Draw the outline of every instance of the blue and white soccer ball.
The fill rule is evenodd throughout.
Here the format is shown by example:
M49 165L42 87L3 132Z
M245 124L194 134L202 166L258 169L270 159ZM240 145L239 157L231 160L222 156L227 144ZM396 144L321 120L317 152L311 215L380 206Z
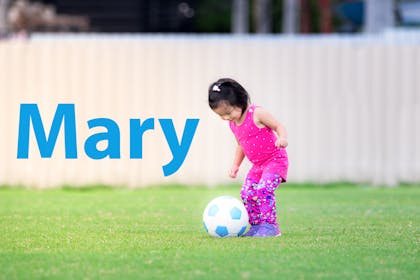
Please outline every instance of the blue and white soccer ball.
M204 211L203 216L203 226L208 234L215 237L238 237L245 233L248 225L248 214L242 202L234 197L230 196L220 196L209 202Z

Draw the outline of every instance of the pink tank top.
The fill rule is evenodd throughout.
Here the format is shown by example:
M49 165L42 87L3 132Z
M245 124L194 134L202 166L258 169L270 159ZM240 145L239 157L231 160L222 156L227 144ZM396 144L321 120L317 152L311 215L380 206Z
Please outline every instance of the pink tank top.
M229 124L232 131L241 146L246 157L254 164L261 164L273 158L278 158L287 157L287 154L284 148L279 148L274 145L277 139L277 135L269 127L260 128L255 125L253 118L253 114L256 106L252 104L246 113L246 116L242 124L238 125L231 121Z

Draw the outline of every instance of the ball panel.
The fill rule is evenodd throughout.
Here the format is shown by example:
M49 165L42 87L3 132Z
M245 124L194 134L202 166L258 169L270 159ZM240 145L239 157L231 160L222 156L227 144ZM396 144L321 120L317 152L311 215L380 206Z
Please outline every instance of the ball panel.
M240 209L235 206L232 209L231 207L230 214L231 218L235 220L240 220L242 212Z
M219 209L218 205L214 204L212 204L209 209L208 212L208 216L216 216L216 215L219 210Z
M247 226L243 226L241 230L239 231L237 237L238 235L238 237L243 235L245 233Z
M223 237L227 236L229 233L228 228L225 226L217 226L216 230L215 231L215 232L218 236Z

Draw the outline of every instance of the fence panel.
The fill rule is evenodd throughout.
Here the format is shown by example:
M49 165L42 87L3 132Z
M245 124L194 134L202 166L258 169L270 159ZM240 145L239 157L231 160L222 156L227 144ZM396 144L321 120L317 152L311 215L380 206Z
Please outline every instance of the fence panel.
M128 35L120 36L102 36L38 35L28 41L0 41L0 153L1 157L0 184L20 184L40 188L52 187L65 184L76 185L100 183L135 187L172 182L213 185L230 182L227 173L234 154L235 141L228 128L207 106L207 89L209 84L218 78L227 76L237 79L249 92L253 102L270 110L288 128L290 165L289 180L294 182L311 181L319 182L346 181L394 185L403 182L420 182L420 107L419 103L420 83L420 40L410 32L408 39L388 33L383 36L367 37L197 36ZM76 114L78 159L65 159L63 130L61 130L51 159L41 158L34 135L31 128L29 159L17 159L17 145L20 107L21 103L37 103L46 131L48 132L58 103L75 103ZM159 123L160 118L172 118L180 139L186 118L198 118L200 121L185 162L174 175L165 177L161 168L173 158ZM102 127L89 129L87 121L95 118L110 118L118 124L120 132L121 159L94 160L85 154L84 145L87 137L105 131ZM154 119L154 129L143 133L143 159L130 159L130 118ZM249 164L245 162L239 177L244 177ZM99 149L107 148L106 143L100 143Z

